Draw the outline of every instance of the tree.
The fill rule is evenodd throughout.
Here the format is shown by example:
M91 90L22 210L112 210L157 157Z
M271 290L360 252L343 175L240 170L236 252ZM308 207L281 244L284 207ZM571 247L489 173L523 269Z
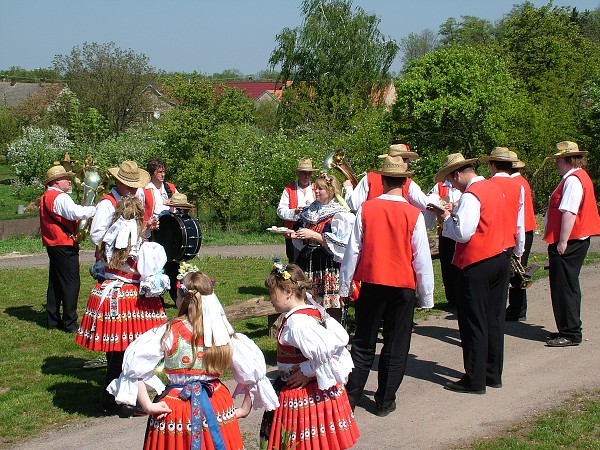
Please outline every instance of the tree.
M420 58L424 56L428 53L436 49L439 44L437 36L431 29L425 29L419 34L411 33L406 37L401 39L400 48L403 53L402 60L405 65L414 59Z
M378 28L380 20L375 15L368 15L362 8L356 8L353 13L351 0L303 0L301 8L303 19L302 26L294 29L285 28L276 37L278 44L268 60L272 67L281 66L280 81L292 81L292 86L285 89L281 112L289 115L285 125L291 126L316 119L323 125L333 129L347 126L348 119L357 111L373 103L373 93L383 88L390 81L389 69L398 51L398 46L393 39L384 37Z
M600 8L595 8L597 9L591 11L587 10L580 14L577 14L576 9L574 9L574 14L580 25L582 35L584 36L596 44L600 44Z
M458 22L455 18L448 18L439 28L439 33L442 37L440 41L442 45L448 46L451 45L483 45L491 43L494 39L494 27L488 20L479 18L472 16L461 16L462 22Z
M121 50L113 42L105 44L91 43L84 43L81 48L74 47L69 55L57 55L53 61L55 70L63 75L69 87L76 95L84 109L91 108L96 108L102 116L106 117L113 133L120 133L136 121L141 119L143 113L150 109L150 98L144 94L144 89L152 82L154 70L149 64L148 58L142 54L138 55L131 50Z
M525 143L539 145L543 135L540 125L544 122L509 71L506 63L490 51L473 47L453 46L442 47L418 60L411 61L403 77L396 81L397 99L391 111L390 128L396 136L407 139L421 156L416 177L429 185L434 174L440 168L442 158L448 153L461 152L468 158L488 153L491 148L498 145L512 147L521 152Z

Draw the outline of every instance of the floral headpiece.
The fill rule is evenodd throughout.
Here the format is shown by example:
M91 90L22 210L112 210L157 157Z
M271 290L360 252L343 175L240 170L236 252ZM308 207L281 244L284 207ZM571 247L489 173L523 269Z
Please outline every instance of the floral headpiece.
M318 176L317 178L320 178L324 179L328 186L332 186L333 180L333 176L330 175L323 171L321 171Z
M181 262L179 268L177 278L178 282L177 283L177 288L182 290L184 294L188 292L187 288L184 286L183 281L187 274L199 271L199 268L195 265L185 262Z
M285 280L287 280L291 278L291 277L290 273L286 270L286 266L283 265L279 259L274 259L274 261L273 268L277 270L278 274Z

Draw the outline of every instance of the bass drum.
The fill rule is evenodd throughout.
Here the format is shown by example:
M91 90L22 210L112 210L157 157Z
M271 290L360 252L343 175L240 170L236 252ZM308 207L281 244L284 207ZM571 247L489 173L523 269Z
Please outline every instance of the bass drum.
M202 242L202 235L198 220L186 214L174 214L172 213L163 215L159 217L159 229L152 233L153 240L163 246L169 261L185 261L193 259L198 253Z

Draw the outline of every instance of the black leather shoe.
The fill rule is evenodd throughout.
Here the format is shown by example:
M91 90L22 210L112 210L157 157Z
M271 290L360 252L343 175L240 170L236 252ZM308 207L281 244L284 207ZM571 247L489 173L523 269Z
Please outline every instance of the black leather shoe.
M134 406L126 405L122 405L121 411L119 413L119 417L123 418L132 417L136 417L147 416L148 414L138 405Z
M459 382L453 382L449 381L444 385L444 389L459 393L464 393L482 395L486 393L486 389L480 390L472 389L465 386Z
M576 346L580 344L579 342L572 341L571 339L564 337L561 336L554 338L546 341L546 345L550 347L559 347Z
M384 417L388 415L392 412L396 410L396 403L395 401L387 408L376 408L375 415L379 417Z
M501 386L503 386L501 382L499 383L494 383L486 381L486 386L498 389L503 387Z

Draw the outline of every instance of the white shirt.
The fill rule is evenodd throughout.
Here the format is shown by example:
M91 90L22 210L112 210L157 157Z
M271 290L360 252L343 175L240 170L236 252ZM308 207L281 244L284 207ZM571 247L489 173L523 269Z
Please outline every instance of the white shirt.
M447 202L452 203L456 203L460 198L462 194L460 190L453 187L451 183L447 180L443 181L442 185L448 187L448 196L444 198ZM433 229L437 224L437 216L433 212L429 210L423 211L423 212L427 229ZM439 204L439 199L440 199L438 183L436 183L429 192L428 197L430 201L434 204ZM433 201L436 197L437 195L437 202Z
M115 209L110 200L106 199L100 201L96 206L96 213L92 222L90 232L90 239L96 246L100 246L103 238L105 234L112 222ZM135 196L140 199L144 205L144 195L142 189L138 189ZM115 187L111 191L118 203L121 198Z
M345 187L345 200L349 206L353 211L357 211L362 204L368 197L369 191L369 187L366 174L359 182L355 189L349 186ZM408 203L422 211L426 210L427 203L438 201L434 198L431 198L424 194L419 185L412 179L408 189Z
M583 198L583 187L578 177L570 175L580 168L571 169L561 178L566 180L564 181L561 202L558 209L563 213L566 212L577 214L581 205ZM547 228L547 211L544 220L544 227ZM579 239L585 239L588 237L583 237Z
M295 212L295 208L290 208L290 198L287 189L284 189L276 212L278 217L284 220L295 221L299 219L299 213ZM302 189L296 181L295 186L297 195L298 205L300 207L308 206L315 201L313 186L311 182L306 189Z
M164 203L168 200L168 195L163 184L165 183L161 183L160 189L156 187L154 183L150 182L146 187L146 189L151 189L154 200L154 208L153 213L159 216L170 212L171 208ZM177 190L171 194L178 192Z
M76 220L87 219L95 215L96 210L96 206L85 206L76 204L71 197L71 196L60 189L55 187L48 187L47 191L54 190L60 192L54 200L53 211L56 214L68 220Z
M427 308L433 307L434 277L429 244L424 219L422 214L420 214L411 237L411 245L413 256L412 265L416 275L417 291L419 295L419 303L420 307ZM342 262L340 273L340 288L339 295L346 298L350 292L350 287L360 256L362 249L363 234L362 223L362 207L359 207L353 229ZM383 194L377 198L385 200L407 202L402 196Z
M481 205L477 197L471 193L464 192L461 196L457 206L453 210L452 216L446 218L443 225L442 235L458 242L464 243L468 242L475 232L479 223L480 217L480 211ZM467 189L473 183L485 180L483 176L477 176L470 180L466 187Z

